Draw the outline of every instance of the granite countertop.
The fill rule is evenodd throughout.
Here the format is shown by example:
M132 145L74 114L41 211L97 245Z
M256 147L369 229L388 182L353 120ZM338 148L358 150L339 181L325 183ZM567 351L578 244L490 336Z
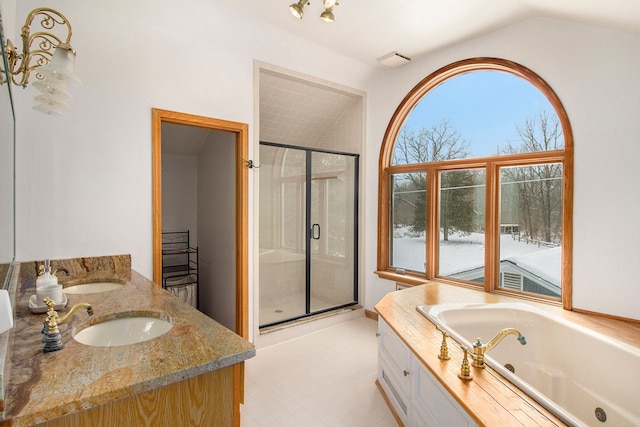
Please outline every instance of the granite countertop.
M95 281L114 281L125 284L119 290L79 295L69 294L67 307L57 311L61 317L75 304L82 302L91 303L95 316L89 317L84 309L78 310L71 320L59 326L64 348L59 351L44 354L41 331L46 314L33 314L29 308L29 298L35 293L36 263L21 263L21 282L17 291L13 340L7 352L8 378L4 378L5 385L4 416L0 423L9 420L12 426L30 425L81 411L241 362L255 355L255 349L253 345L202 313L181 301L130 268L130 257L114 257L87 258L53 262L53 267L69 270L69 277L61 275L60 281L64 286ZM113 347L96 347L83 345L72 338L72 333L115 313L128 311L148 311L166 314L172 320L173 326L166 334L149 341L130 345Z

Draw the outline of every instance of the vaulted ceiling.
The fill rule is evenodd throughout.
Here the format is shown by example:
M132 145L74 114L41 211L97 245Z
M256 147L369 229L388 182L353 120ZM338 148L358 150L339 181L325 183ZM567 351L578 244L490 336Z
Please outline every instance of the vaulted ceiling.
M268 72L260 72L260 139L264 141L290 145L310 147L317 147L327 134L353 104L356 100L355 96L326 87Z
M334 9L335 23L326 23L318 19L322 9L322 0L312 0L304 9L303 19L298 20L289 13L288 6L296 0L216 0L216 2L275 27L285 32L293 34L370 65L376 65L376 59L393 51L415 59L433 50L490 32L528 18L547 17L607 27L630 32L639 32L640 1L635 0L341 0Z
M546 17L599 26L630 32L640 33L640 0L366 0L341 0L334 10L335 22L327 24L319 19L322 9L322 0L312 0L304 9L303 19L298 20L289 13L288 6L298 0L214 0L219 4L285 32L317 44L371 66L380 66L375 59L394 51L414 59L445 46L481 35L529 18ZM259 133L262 140L294 145L315 146L355 100L350 95L275 74L260 73L260 106ZM185 127L175 126L162 130L176 140L202 141L207 133L183 134ZM166 148L174 152L183 152L189 147L197 153L200 143L171 145ZM180 137L172 135L177 131Z

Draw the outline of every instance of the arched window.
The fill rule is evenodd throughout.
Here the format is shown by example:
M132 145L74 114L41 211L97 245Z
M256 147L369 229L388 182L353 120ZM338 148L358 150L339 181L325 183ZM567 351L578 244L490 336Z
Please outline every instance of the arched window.
M568 117L558 97L548 84L527 68L507 60L491 58L475 58L454 63L431 74L413 88L398 107L387 128L381 149L379 171L379 223L378 274L382 277L409 283L437 280L480 287L489 292L496 291L549 300L561 300L566 309L571 309L571 277L573 138Z

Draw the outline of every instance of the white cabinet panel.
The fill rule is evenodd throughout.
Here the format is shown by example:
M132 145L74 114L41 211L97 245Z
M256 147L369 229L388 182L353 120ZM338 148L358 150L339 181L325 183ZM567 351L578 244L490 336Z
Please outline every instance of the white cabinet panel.
M395 333L394 333L384 321L380 319L379 324L379 339L378 343L379 357L378 379L388 398L391 401L397 415L406 425L408 420L408 405L410 401L409 390L409 379L410 353L408 349Z
M379 348L387 354L391 362L393 362L398 371L402 373L404 377L408 377L409 364L410 360L410 351L400 339L386 323L382 319L379 324L379 330L380 334L379 341Z
M410 422L410 425L418 427L422 425L448 427L467 427L476 425L466 412L448 393L443 387L420 361L414 358L415 369L413 397L412 400L412 411L419 410L421 414L429 420L427 424Z
M453 399L439 382L386 323L379 317L379 359L378 380L397 415L405 425L419 427L468 427L477 425L461 406Z

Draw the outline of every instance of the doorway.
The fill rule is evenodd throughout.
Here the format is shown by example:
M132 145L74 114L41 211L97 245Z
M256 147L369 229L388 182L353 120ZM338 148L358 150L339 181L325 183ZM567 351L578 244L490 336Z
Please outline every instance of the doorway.
M233 163L232 169L236 179L221 180L213 174L216 167L202 168L210 170L208 180L222 181L234 187L235 200L228 204L220 203L217 209L233 209L231 222L235 222L235 247L231 247L229 255L235 263L235 272L233 281L223 286L232 286L232 294L236 296L232 304L235 308L235 323L231 329L244 338L248 340L248 171L242 160L248 157L248 125L240 123L152 108L152 173L153 217L153 282L162 286L162 246L163 224L162 179L163 125L172 124L208 130L218 133L226 134L228 142L233 145L229 162ZM203 223L202 228L210 227L215 223L215 219ZM200 278L202 275L202 255L200 255ZM202 290L200 292L199 305L202 305ZM202 244L205 239L200 239Z
M261 142L260 147L261 168L260 181L260 243L259 260L261 282L259 300L260 327L264 328L326 312L358 304L358 223L359 155L348 153Z

